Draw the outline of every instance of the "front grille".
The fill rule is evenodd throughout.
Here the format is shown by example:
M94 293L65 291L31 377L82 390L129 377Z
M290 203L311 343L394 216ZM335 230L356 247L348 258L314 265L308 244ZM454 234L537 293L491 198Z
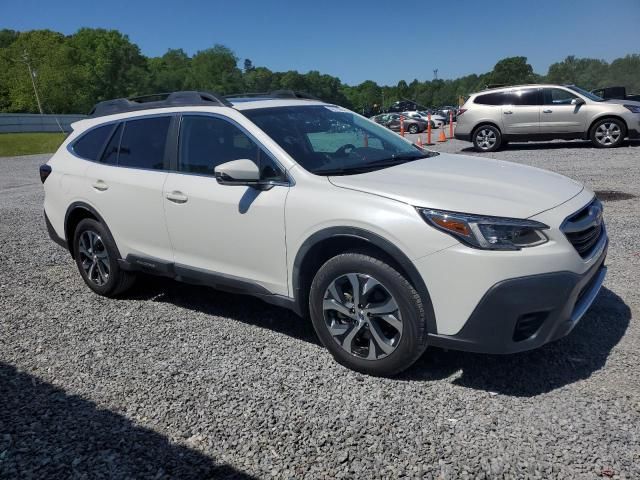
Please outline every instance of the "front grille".
M590 256L603 234L604 230L604 226L602 218L602 205L596 198L593 201L582 209L565 220L561 228L567 238L582 258L586 258Z

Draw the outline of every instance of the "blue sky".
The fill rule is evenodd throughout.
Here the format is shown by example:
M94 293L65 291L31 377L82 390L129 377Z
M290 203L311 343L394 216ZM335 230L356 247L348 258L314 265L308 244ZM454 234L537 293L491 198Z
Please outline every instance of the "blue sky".
M229 46L241 60L249 57L256 66L265 66L275 71L294 69L303 72L313 69L340 77L345 83L354 84L370 79L382 84L394 84L401 79L430 80L436 67L440 78L455 78L462 75L489 71L498 60L506 56L527 55L536 72L545 74L549 64L571 55L601 58L609 61L629 53L640 53L640 0L591 0L477 1L463 0L455 1L405 2L390 0L313 0L283 1L277 0L177 1L153 0L65 1L0 0L0 27L21 30L47 28L69 34L84 26L117 29L125 33L149 56L161 55L169 48L181 48L190 54L218 43Z

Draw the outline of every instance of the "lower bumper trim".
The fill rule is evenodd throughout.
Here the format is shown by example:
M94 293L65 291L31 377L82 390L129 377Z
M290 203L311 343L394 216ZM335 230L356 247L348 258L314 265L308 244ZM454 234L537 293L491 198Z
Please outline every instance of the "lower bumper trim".
M428 344L433 346L480 353L501 354L515 353L533 349L563 337L570 333L594 302L603 283L607 269L604 265L607 249L606 244L597 262L585 273L581 275L570 272L558 272L511 279L500 282L492 287L485 295L459 333L452 335L429 334ZM523 327L532 323L532 319L539 319L532 331L525 331L527 335L522 335Z

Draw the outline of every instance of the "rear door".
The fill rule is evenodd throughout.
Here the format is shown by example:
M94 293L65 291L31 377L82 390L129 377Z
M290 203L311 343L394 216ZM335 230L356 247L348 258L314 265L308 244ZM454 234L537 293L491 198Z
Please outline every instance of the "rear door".
M541 109L540 124L541 133L546 134L552 134L581 133L586 130L587 112L587 105L577 105L572 104L573 100L579 98L577 95L563 88L543 88L543 105Z
M168 140L168 133L172 120L172 116L151 116L124 121L116 125L99 161L91 164L86 173L87 185L87 199L100 213L115 238L122 255L132 254L156 258L168 261L172 260L172 253L164 217L162 192L167 175L166 145Z
M539 134L540 128L540 114L541 96L540 89L536 88L526 88L510 91L504 93L502 111L503 133L515 136L526 136Z

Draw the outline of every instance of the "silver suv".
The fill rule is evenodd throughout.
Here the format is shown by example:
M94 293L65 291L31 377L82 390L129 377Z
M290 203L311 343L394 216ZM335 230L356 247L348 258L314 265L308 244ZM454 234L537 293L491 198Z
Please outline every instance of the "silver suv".
M476 150L486 152L495 151L509 141L528 141L562 139L589 139L596 147L610 148L619 146L626 137L633 139L640 138L640 102L628 100L605 100L576 86L542 85L523 85L487 90L471 95L461 109L457 119L455 138L473 142Z

